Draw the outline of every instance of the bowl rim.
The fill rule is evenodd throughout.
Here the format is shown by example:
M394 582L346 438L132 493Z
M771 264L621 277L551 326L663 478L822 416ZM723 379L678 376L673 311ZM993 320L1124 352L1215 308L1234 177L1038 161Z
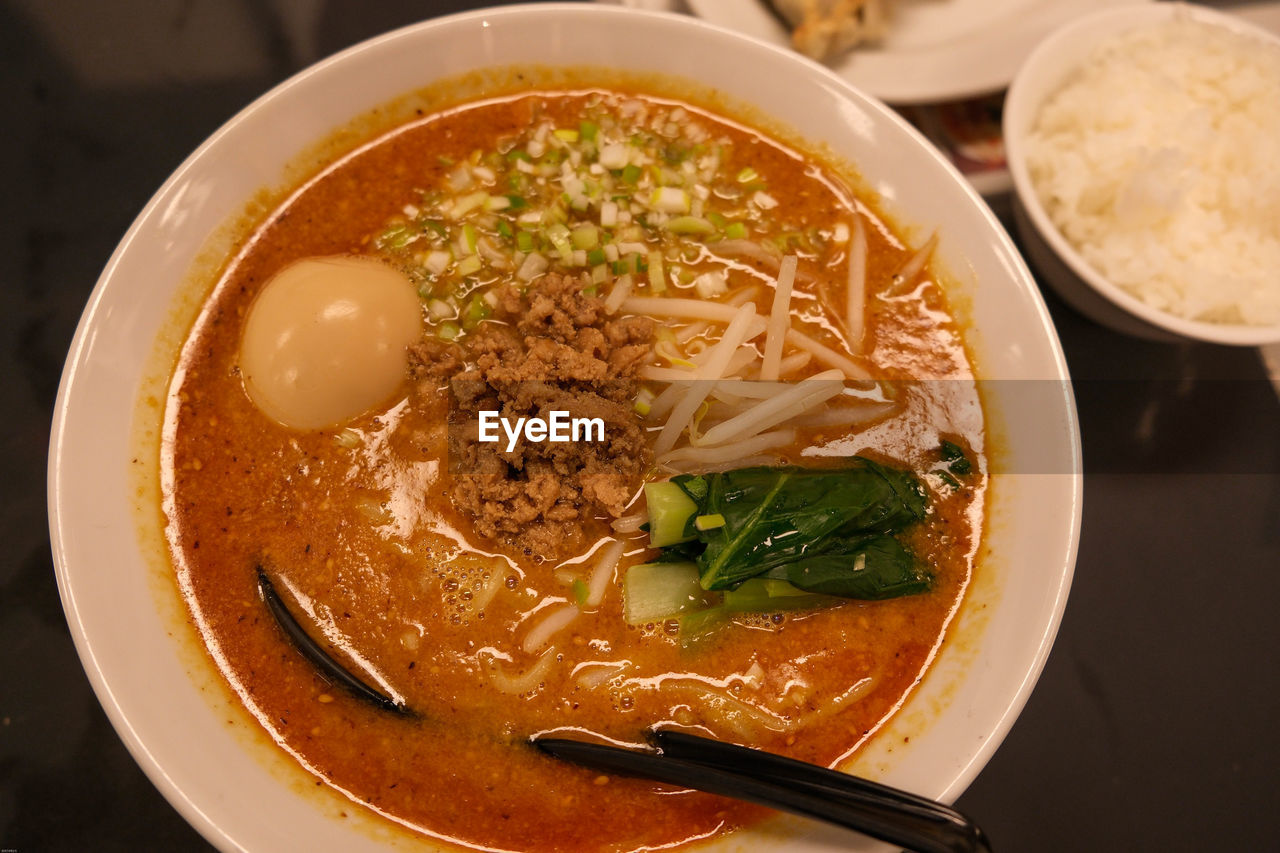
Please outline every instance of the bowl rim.
M1041 237L1074 273L1096 293L1137 320L1174 335L1223 345L1256 346L1280 341L1280 323L1259 325L1209 322L1182 317L1154 306L1114 284L1083 257L1051 220L1031 180L1027 166L1024 140L1044 99L1033 103L1034 88L1044 89L1047 96L1060 87L1068 75L1088 58L1098 40L1182 17L1223 27L1236 33L1260 39L1280 49L1280 37L1251 22L1218 10L1183 2L1164 2L1110 8L1090 13L1058 29L1035 48L1014 77L1006 96L1003 126L1007 162L1017 200ZM1062 65L1056 75L1042 69Z
M1049 356L1057 379L1063 380L1064 434L1068 437L1071 483L1063 498L1071 513L1064 527L1055 529L1065 543L1062 568L1054 571L1055 584L1044 590L1051 616L1039 629L1026 668L1018 672L1019 680L980 746L972 750L964 765L948 772L940 798L953 800L975 777L1005 737L1028 698L1044 666L1063 615L1078 548L1081 519L1082 484L1078 423L1064 354L1034 281L1004 228L958 172L896 113L823 67L800 58L792 52L686 16L591 4L550 3L470 11L426 20L376 36L317 61L259 96L219 127L174 170L139 213L109 259L90 296L75 332L60 383L52 425L48 473L48 506L55 567L63 605L78 653L100 704L137 763L171 804L208 839L224 849L245 849L240 840L197 803L151 751L141 728L130 718L100 660L85 623L69 563L70 551L63 522L70 514L62 484L67 473L65 440L69 429L70 401L85 386L84 370L94 347L94 327L101 321L109 283L117 278L124 259L183 181L238 126L313 77L354 58L423 32L498 18L515 21L566 14L617 20L645 20L717 35L749 51L767 51L790 63L802 63L817 82L848 96L860 107L919 140L925 153L954 178L957 191L968 195L1015 279L1030 286L1026 296L1048 335ZM136 388L127 401L133 405Z

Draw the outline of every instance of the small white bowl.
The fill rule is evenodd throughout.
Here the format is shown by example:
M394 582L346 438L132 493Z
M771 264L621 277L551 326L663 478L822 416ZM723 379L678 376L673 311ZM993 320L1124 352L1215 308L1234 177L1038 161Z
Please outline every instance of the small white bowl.
M1090 318L1117 331L1137 337L1167 341L1191 339L1229 345L1259 345L1280 341L1280 325L1254 325L1215 323L1186 319L1152 306L1110 281L1088 262L1051 221L1031 181L1026 162L1025 141L1045 100L1060 88L1101 42L1129 31L1152 27L1180 16L1215 25L1271 43L1280 49L1280 37L1236 17L1190 4L1168 2L1109 9L1082 18L1058 30L1035 49L1014 78L1005 101L1003 124L1007 159L1014 186L1014 218L1028 256L1042 278L1067 302Z
M1010 239L981 200L942 156L896 114L828 71L791 53L685 17L574 3L514 6L428 21L355 46L290 79L239 113L185 161L140 214L101 275L76 332L58 394L49 461L49 505L53 550L65 612L84 667L107 714L139 764L176 808L219 849L230 851L427 849L395 836L388 823L325 789L273 743L227 694L189 623L164 553L155 473L139 475L139 430L159 430L156 405L139 404L139 389L163 399L163 380L174 364L174 312L202 291L187 275L208 242L237 220L258 191L281 180L289 164L335 128L411 90L472 70L510 65L591 66L674 74L746 102L859 167L900 223L940 234L938 257L958 278L956 300L973 323L968 342L985 379L1042 380L985 383L990 429L1003 448L1006 472L994 475L982 563L928 675L850 768L927 796L952 801L974 777L1011 727L1044 664L1061 618L1074 565L1081 515L1080 438L1065 360L1038 288ZM883 850L884 846L811 824L778 821L702 849L832 849ZM1034 407L1023 399L1031 386L1043 391Z

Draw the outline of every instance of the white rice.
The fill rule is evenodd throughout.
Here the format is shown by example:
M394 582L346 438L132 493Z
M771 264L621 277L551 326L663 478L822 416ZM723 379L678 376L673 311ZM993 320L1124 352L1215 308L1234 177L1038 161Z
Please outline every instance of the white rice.
M1149 304L1182 317L1215 323L1280 324L1280 47L1182 16L1160 26L1129 33L1101 44L1081 70L1044 105L1026 142L1028 170L1042 203L1061 232L1102 275Z

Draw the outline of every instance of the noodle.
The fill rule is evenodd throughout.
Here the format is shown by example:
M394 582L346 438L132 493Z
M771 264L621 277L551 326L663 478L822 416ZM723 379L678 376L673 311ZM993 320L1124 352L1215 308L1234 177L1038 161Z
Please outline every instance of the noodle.
M788 733L799 731L815 722L840 712L850 703L858 701L870 693L875 683L873 678L866 676L841 694L820 704L812 710L796 715L784 714L744 701L718 688L708 686L701 682L665 684L664 689L692 693L702 698L707 706L720 712L722 721L743 736L758 736L759 732L746 727L742 717L759 727L773 732Z
M517 695L527 693L540 685L545 679L556 657L556 647L551 647L545 651L535 664L519 675L511 675L503 671L496 659L491 659L489 678L491 684L500 692Z
M584 604L590 608L598 607L613 582L615 569L628 544L623 540L617 540L601 550L599 561L593 571L588 584L588 595Z
M591 689L598 687L623 672L628 668L627 664L620 662L589 662L578 665L573 671L577 677L576 682L579 686Z
M499 571L493 571L488 581L473 596L470 602L471 608L476 612L482 612L489 604L497 594L504 584L504 573Z
M555 608L530 630L522 643L522 649L528 653L536 652L546 645L554 635L574 621L581 612L575 604L568 603Z

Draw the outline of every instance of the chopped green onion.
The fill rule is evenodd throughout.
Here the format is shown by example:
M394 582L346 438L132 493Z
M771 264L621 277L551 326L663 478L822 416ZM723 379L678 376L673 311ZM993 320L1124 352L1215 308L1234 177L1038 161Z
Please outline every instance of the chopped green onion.
M677 234L690 235L694 234L705 235L715 233L716 229L713 223L704 218L687 215L674 217L666 222L664 226L668 231Z
M424 264L428 271L436 275L444 272L452 261L452 256L450 252L442 250L435 250L428 253L425 259Z
M519 279L526 282L531 281L539 275L546 271L549 265L549 262L546 257L536 252L533 252L527 255L516 274Z
M533 251L534 247L533 234L528 231L522 230L516 233L516 240L517 248L522 252L527 254Z
M481 294L476 294L469 301L462 318L462 326L469 330L473 328L490 315L491 309Z
M695 290L702 299L710 299L722 295L728 291L727 281L723 273L712 270L697 276L693 281Z
M648 280L651 290L656 293L665 291L666 287L666 281L663 268L663 258L661 252L657 251L650 251L648 254Z
M570 233L568 228L561 223L555 223L547 229L546 236L561 257L566 262L572 262L573 249L570 240Z
M593 224L587 223L573 229L571 236L571 241L574 248L587 250L596 247L599 241L599 236L597 228Z
M745 224L741 222L732 222L725 230L725 236L730 239L745 239L748 234Z
M418 239L421 234L409 224L399 224L386 229L375 241L380 248L401 249Z
M655 396L650 388L642 387L638 393L635 401L633 405L633 409L642 416L647 415L651 409L651 405Z
M579 131L572 129L556 129L553 134L559 139L565 142L573 143L578 141L579 137Z
M626 145L619 143L610 143L601 146L597 160L600 166L614 173L627 167L628 155Z
M630 184L634 184L638 181L642 174L641 168L634 164L629 164L622 169L621 177L624 182Z
M595 140L598 132L598 126L593 122L584 120L579 123L579 135L582 140L590 142Z
M726 524L726 520L723 514L718 513L697 516L694 521L695 528L700 532L704 532L720 528Z
M690 206L689 194L683 188L664 186L655 188L651 194L649 202L650 206L656 210L668 213L688 213Z
M770 210L778 205L777 199L760 189L753 195L752 200L761 210Z
M587 255L587 260L588 264L594 267L605 263L607 259L605 251L598 247L590 250Z
M457 338L461 333L461 329L456 322L446 322L439 325L436 336L445 341L451 341Z
M469 213L483 206L490 195L486 192L481 190L459 198L454 203L452 207L449 211L449 215L456 219L460 219Z

